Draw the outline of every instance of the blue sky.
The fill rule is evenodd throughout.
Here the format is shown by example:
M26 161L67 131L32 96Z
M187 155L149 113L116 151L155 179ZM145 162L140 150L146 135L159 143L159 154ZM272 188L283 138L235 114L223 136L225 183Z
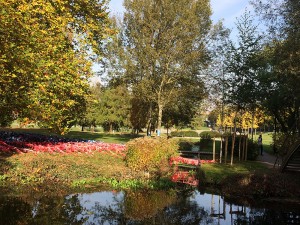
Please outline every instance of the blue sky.
M211 0L211 4L213 13L212 18L214 22L216 22L221 19L223 19L224 24L226 27L234 30L236 19L238 17L243 14L246 8L249 10L253 9L252 8L248 2L248 0ZM111 0L109 6L112 13L117 14L121 14L124 10L123 5L122 7L123 0Z

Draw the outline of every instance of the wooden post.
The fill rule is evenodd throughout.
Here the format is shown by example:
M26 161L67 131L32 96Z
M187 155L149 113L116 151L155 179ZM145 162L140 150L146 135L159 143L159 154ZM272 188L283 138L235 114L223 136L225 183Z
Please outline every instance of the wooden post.
M241 146L242 136L240 133L239 138L239 162L241 159Z
M232 136L232 141L231 156L231 165L233 165L234 151L235 143L235 139L236 133L234 132Z
M219 162L222 163L222 159L223 149L223 135L221 135L221 139L220 152L220 157Z
M215 136L213 139L213 161L215 161Z
M245 161L247 161L247 157L248 145L248 135L246 135L246 141L245 154Z
M224 158L225 164L227 163L227 159L228 147L228 136L226 136L225 141L225 160Z

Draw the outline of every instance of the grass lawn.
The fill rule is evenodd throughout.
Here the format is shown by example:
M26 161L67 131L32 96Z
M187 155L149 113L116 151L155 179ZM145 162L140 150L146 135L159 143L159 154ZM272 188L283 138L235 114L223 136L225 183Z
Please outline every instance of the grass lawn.
M250 174L254 172L262 172L268 170L268 168L263 164L259 162L251 161L246 161L240 162L234 161L234 165L230 165L230 162L226 164L202 164L201 168L202 168L205 173L205 176L206 182L215 184L219 184L220 183L229 177L237 174L246 175Z
M113 134L101 132L79 131L75 130L71 130L70 132L63 136L63 137L70 138L81 139L90 140L101 141L109 143L125 143L132 139L138 137L133 135L129 133L113 133ZM9 129L1 129L15 132L26 133L33 133L47 135L57 135L53 133L52 133L45 129L37 128L13 128Z

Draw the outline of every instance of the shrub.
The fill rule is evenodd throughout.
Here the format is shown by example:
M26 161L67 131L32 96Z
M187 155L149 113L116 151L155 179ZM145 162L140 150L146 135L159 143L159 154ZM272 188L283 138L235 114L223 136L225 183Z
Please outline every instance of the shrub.
M203 139L209 139L219 137L222 135L218 132L216 131L204 131L200 133L200 138Z
M172 137L199 137L199 134L195 131L172 131L171 134Z
M180 141L179 144L179 150L182 151L187 151L192 150L192 148L194 144L192 142L186 141Z
M126 144L127 151L125 159L126 165L135 172L143 171L145 173L149 173L149 176L157 175L160 176L170 171L171 167L169 164L169 158L178 155L178 146L177 141L161 137L159 138L144 137L142 138L137 138L130 141Z

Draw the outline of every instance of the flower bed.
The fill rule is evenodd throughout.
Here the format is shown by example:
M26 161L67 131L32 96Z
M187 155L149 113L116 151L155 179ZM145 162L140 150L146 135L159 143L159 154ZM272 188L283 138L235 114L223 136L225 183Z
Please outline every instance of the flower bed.
M196 159L186 158L179 156L178 157L174 157L170 159L170 164L173 165L184 164L196 166L199 166L204 163L215 163L215 161L213 160L206 160Z
M92 154L96 152L109 153L114 154L117 156L125 157L125 145L120 144L102 143L104 142L94 141L73 140L54 137L48 137L43 135L29 134L21 134L10 132L0 132L0 152L8 154L21 153L31 152L36 153L46 152L47 153L61 153L65 154L70 153L81 153Z

